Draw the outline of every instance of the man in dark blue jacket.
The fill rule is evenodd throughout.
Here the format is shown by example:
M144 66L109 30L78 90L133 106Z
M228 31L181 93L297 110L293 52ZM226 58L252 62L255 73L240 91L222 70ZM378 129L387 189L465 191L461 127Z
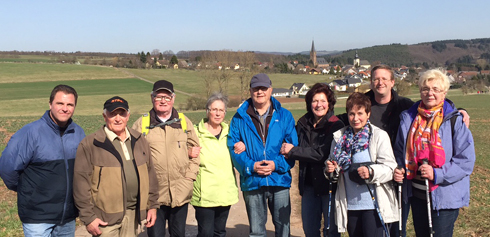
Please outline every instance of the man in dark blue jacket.
M72 190L74 161L78 145L85 136L83 129L73 122L71 118L75 109L78 95L74 88L66 85L58 85L51 92L49 103L50 109L46 111L40 119L24 126L12 136L0 159L0 176L9 189L17 192L18 214L23 224L24 236L74 236L75 230L75 222L78 212L74 204Z
M283 142L298 146L298 140L293 116L289 111L283 108L277 100L271 97L272 92L271 81L266 74L257 74L251 79L250 88L251 98L244 102L232 119L228 139L228 144L234 165L240 174L240 184L246 206L250 227L250 236L266 236L267 208L268 203L275 228L275 236L290 236L290 217L291 209L289 191L291 180L290 170L294 165L294 160L287 160L279 153Z

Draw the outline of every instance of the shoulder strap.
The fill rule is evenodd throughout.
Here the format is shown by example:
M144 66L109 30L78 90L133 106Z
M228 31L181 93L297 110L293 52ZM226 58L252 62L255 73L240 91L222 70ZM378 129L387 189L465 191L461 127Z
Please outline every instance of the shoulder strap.
M450 120L451 122L451 133L453 137L454 134L454 129L457 118L457 116L453 116L453 118L452 116Z
M185 117L183 113L178 113L179 117L179 118L181 121L181 126L184 132L187 133L187 125Z
M146 134L147 135L149 131L150 121L150 117L148 113L147 113L142 116L141 132L146 138Z

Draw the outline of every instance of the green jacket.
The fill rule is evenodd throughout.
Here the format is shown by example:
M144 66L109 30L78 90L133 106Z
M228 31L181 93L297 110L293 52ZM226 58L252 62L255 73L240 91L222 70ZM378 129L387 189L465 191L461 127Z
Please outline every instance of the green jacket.
M221 123L222 129L219 139L212 135L206 128L205 123L208 119L202 119L199 124L195 125L195 130L197 134L201 147L200 155L201 161L199 169L199 173L193 187L193 195L191 201L192 206L206 207L229 206L238 202L238 189L235 176L235 173L227 145L227 141L229 126L223 122Z

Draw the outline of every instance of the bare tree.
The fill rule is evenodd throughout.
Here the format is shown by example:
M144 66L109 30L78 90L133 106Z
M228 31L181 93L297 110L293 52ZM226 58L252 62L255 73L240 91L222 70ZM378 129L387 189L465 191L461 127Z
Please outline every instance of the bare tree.
M156 58L157 57L159 56L160 52L160 50L158 49L153 49L151 53L152 56Z

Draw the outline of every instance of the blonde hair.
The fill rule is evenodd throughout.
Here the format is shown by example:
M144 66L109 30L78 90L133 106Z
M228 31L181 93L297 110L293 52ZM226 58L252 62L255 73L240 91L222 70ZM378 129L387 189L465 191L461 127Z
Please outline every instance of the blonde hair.
M443 68L439 68L437 69L431 69L426 71L422 73L418 82L419 88L422 88L428 81L432 81L439 82L442 88L441 89L446 93L450 86L450 82L448 77L446 74L446 70L442 69Z

